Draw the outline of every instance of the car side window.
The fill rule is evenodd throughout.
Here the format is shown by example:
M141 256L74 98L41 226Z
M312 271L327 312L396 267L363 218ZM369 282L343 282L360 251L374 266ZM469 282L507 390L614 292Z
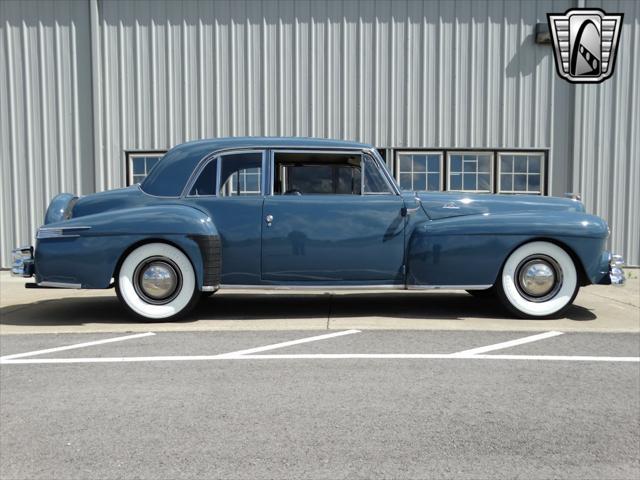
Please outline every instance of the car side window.
M220 186L218 194L221 196L239 196L262 195L262 152L244 152L225 155L220 158L221 163Z
M216 191L217 169L217 159L208 162L207 164L201 172L188 195L194 196L215 195Z
M373 159L369 155L364 155L363 159L364 179L363 183L364 193L382 194L393 193L388 183L385 179L380 169Z
M298 152L286 152L276 152L274 156L274 194L285 195L320 195L324 194L353 195L361 195L361 155L357 153L309 152L302 151Z

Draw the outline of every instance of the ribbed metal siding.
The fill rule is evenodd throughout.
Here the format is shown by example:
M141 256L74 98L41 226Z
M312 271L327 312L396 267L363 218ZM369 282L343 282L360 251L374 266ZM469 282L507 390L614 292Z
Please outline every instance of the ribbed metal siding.
M640 2L634 1L617 2L589 2L587 6L596 6L608 12L624 12L624 18L614 76L600 85L577 85L575 95L575 122L572 130L566 132L574 138L572 184L574 190L582 193L588 211L597 213L608 221L611 231L610 243L612 250L625 253L629 264L640 265Z
M93 143L90 128L92 121L91 102L90 42L88 18L88 4L82 2L4 1L0 1L0 154L2 167L0 202L0 260L3 267L10 265L10 249L17 245L32 243L35 230L42 222L47 204L52 196L63 191L86 193L94 190L92 157Z
M582 191L590 210L606 217L612 226L614 250L624 252L632 263L640 263L638 199L638 89L639 13L636 1L604 2L605 11L624 11L625 21L615 76L600 86L575 87L556 76L551 47L533 43L534 24L546 21L546 12L562 12L575 4L569 1L305 1L123 2L90 0L86 2L57 2L55 10L45 5L2 2L2 32L0 101L9 107L9 118L2 112L2 139L14 138L13 143L2 142L3 167L2 264L7 266L10 245L28 241L51 195L62 190L86 192L121 186L125 181L125 150L166 149L189 139L235 135L292 135L342 138L363 141L385 148L408 147L549 148L551 193L557 195L569 190ZM49 109L45 115L33 107L41 100L23 93L40 81L25 82L22 77L27 69L21 51L31 51L22 38L40 35L42 14L51 16L52 43L31 56L53 69L61 82L43 82ZM47 168L56 174L43 174L48 188L30 186L29 174ZM26 221L13 207L27 203L30 217ZM27 111L33 124L41 125L46 117L48 128L28 128ZM21 177L18 190L5 177ZM614 156L615 171L606 167Z

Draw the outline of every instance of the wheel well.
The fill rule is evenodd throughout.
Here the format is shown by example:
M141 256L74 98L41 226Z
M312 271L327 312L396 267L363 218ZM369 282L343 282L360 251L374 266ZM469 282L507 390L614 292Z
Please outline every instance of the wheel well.
M583 265L576 253L569 246L562 242L555 239L544 237L538 237L529 239L515 246L506 256L499 270L498 276L493 284L497 283L506 262L510 255L521 246L532 242L541 241L554 244L563 249L571 258L576 268L576 272L578 276L578 282L580 286L588 285L591 283L587 275Z
M192 259L184 249L174 242L169 241L165 239L157 238L147 238L134 243L127 247L124 251L120 256L117 262L113 272L114 286L117 282L117 279L119 275L120 269L126 257L133 251L141 246L148 244L155 243L162 243L173 246L183 253L189 260L195 272L196 270Z

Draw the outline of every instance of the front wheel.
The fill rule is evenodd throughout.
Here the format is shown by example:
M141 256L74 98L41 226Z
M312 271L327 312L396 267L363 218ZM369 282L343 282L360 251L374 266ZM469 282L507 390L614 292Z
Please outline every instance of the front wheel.
M537 241L520 246L508 257L503 268L497 284L497 294L506 308L516 315L522 318L548 318L560 316L572 303L579 289L578 278L575 265L570 255L562 248L552 243L541 241Z
M164 243L151 243L140 246L127 255L120 268L116 284L116 291L119 299L130 312L140 319L147 321L159 320L164 321L174 320L188 313L195 305L200 297L196 284L195 273L190 261L185 254L175 247Z

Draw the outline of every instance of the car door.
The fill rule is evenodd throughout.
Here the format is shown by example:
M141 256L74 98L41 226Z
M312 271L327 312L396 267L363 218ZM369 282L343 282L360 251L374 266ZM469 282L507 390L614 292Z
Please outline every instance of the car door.
M271 169L272 194L265 197L263 208L262 235L262 280L267 283L327 284L350 285L404 284L404 218L402 214L403 201L382 171L377 159L361 152L272 151L271 156Z
M221 283L225 285L256 285L261 283L261 234L262 212L264 196L266 158L264 150L235 151L220 155L203 165L188 195L188 201L207 211L220 235L222 256L221 261Z

